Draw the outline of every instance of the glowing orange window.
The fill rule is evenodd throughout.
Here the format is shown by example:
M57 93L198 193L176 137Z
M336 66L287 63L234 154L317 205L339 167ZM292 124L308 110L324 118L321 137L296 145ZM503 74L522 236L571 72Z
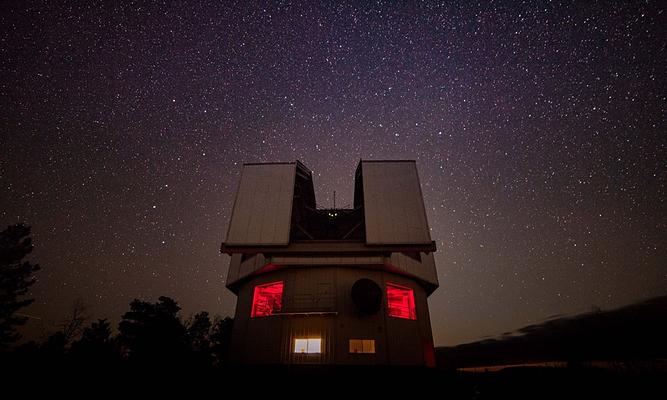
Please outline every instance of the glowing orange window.
M281 281L255 286L254 291L253 300L251 313L251 317L262 317L271 315L281 311L282 307L282 296L284 283Z
M387 293L388 315L392 317L414 320L416 320L416 314L414 297L414 293L412 289L394 284L390 283L387 283Z

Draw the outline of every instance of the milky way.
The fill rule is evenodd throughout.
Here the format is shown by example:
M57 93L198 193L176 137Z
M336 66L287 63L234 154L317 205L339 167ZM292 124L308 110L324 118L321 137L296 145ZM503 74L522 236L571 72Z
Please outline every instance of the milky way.
M361 2L357 5L274 2L254 6L245 1L179 5L63 4L17 1L0 9L0 226L22 221L32 225L36 249L30 258L42 265L29 310L33 337L52 331L76 298L84 299L92 316L117 320L134 297L154 301L161 295L173 296L183 307L183 317L204 309L214 314L232 315L236 299L224 288L228 259L220 254L242 162L302 160L314 173L318 206L332 207L334 189L339 207L352 202L354 171L359 159L417 159L432 236L437 241L440 287L429 300L436 345L455 344L501 333L554 316L615 307L667 292L665 68L665 15L659 2L562 2L461 4Z

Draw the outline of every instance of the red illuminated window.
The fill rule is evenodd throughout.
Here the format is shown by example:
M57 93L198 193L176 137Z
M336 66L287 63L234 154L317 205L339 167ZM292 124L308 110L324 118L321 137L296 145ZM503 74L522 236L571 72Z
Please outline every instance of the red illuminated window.
M416 320L416 314L414 298L414 293L412 289L405 287L389 283L387 283L387 295L388 313L390 317L402 318L405 319Z
M256 286L254 289L254 293L251 313L251 317L260 317L269 316L282 310L282 296L284 283L281 281Z

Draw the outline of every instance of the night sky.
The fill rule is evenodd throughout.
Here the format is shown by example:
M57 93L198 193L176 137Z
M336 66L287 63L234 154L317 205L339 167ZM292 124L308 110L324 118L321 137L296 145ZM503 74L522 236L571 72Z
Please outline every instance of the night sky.
M441 286L429 299L435 345L451 345L503 333L557 315L611 308L667 293L667 148L665 60L666 17L660 2L472 2L450 3L355 2L351 4L270 2L254 6L245 1L198 4L155 5L17 1L2 4L0 15L0 227L22 221L32 226L35 246L31 259L42 266L32 292L36 302L24 312L34 317L28 336L50 333L77 297L84 300L92 317L118 320L133 298L155 301L160 294L173 297L182 305L184 317L201 310L232 316L236 298L224 288L229 258L220 254L243 162L302 160L313 172L318 206L331 208L335 189L338 207L352 203L354 172L359 159L416 159L432 235L438 246L436 258Z

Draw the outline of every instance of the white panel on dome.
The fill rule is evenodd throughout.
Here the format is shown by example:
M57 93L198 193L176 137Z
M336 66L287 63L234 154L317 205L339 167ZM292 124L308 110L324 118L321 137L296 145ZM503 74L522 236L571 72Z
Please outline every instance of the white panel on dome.
M289 237L296 168L296 163L282 163L280 164L248 164L244 165L238 190L231 217L226 243L228 245L289 245Z
M426 244L431 243L431 239L424 206L416 165L414 161L362 161L362 172L366 234L366 244Z

